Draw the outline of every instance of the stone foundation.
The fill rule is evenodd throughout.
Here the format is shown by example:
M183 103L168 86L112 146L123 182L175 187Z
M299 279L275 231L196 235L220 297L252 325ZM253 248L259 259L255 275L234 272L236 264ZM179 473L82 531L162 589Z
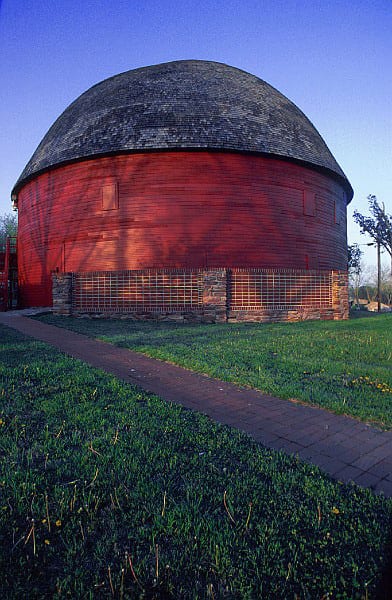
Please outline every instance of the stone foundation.
M334 314L333 318L337 320L342 319L348 319L349 315L348 281L348 273L343 271L333 271L332 275L333 279L332 288L332 301Z
M168 306L158 310L128 310L121 312L121 310L84 310L76 307L72 297L72 285L73 277L72 273L53 273L53 302L54 314L94 318L110 318L127 319L137 321L146 320L167 321L184 323L261 322L279 322L311 320L330 320L347 319L349 314L348 289L348 279L347 272L339 271L332 271L332 296L330 306L326 308L312 307L301 307L294 310L269 309L257 308L250 310L231 309L231 277L229 269L212 269L201 272L200 305L191 309L187 308L172 310Z
M52 275L52 291L53 313L55 314L68 316L72 314L72 273L60 273L54 272Z
M227 318L227 269L220 269L218 270L205 271L203 274L203 315L202 322L226 322Z

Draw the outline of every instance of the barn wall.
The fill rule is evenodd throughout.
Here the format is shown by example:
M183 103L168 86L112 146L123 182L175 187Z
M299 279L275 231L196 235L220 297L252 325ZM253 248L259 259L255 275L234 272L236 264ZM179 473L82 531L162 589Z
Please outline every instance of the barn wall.
M166 152L160 153L133 154L89 160L60 167L39 176L24 186L19 193L19 232L18 239L20 300L23 306L51 305L51 271L70 272L153 268L250 267L345 270L347 266L346 233L346 198L342 187L329 177L295 164L265 157L227 153L196 152Z

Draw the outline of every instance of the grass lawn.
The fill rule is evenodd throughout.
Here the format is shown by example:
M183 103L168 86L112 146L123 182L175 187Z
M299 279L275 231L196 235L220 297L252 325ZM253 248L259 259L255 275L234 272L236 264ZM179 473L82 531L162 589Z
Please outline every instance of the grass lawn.
M355 486L345 486L324 476L318 469L283 454L263 448L238 431L212 423L207 417L160 400L6 327L0 326L0 598L93 598L280 599L373 598L383 572L392 518L392 502ZM185 335L175 328L160 328L163 348L167 343L166 336ZM188 328L189 345L199 329ZM201 338L215 328L200 328ZM150 330L139 328L140 339ZM216 344L223 334L218 327ZM187 347L182 336L181 347Z
M109 341L119 346L129 348L225 380L253 387L282 398L294 398L324 407L338 413L348 414L363 420L372 422L386 428L392 428L392 315L386 314L365 318L355 318L348 321L312 321L295 323L261 324L178 325L167 323L135 322L122 320L79 319L47 315L39 318L45 322L72 329L81 333Z

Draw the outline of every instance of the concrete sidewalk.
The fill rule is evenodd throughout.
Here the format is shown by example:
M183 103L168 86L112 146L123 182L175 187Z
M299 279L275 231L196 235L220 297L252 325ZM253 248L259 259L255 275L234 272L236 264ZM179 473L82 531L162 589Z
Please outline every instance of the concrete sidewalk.
M351 481L392 498L392 431L385 432L349 417L339 416L322 409L265 395L257 391L224 382L124 349L28 318L25 311L0 312L0 323L54 346L67 354L114 375L124 381L134 384L167 400L201 412L219 422L243 430L263 445L297 455L301 458L318 466L334 478L344 482Z

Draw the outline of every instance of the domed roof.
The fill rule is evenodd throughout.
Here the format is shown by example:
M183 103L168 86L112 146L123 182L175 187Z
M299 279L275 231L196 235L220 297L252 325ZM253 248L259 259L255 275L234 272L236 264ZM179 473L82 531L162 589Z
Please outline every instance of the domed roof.
M242 70L220 63L195 60L183 60L130 70L100 82L81 95L65 110L48 131L17 181L14 192L35 175L61 164L86 158L127 152L182 149L203 149L258 153L299 161L328 172L339 179L348 193L348 201L352 196L352 189L346 177L316 129L303 113L287 98L264 81Z

